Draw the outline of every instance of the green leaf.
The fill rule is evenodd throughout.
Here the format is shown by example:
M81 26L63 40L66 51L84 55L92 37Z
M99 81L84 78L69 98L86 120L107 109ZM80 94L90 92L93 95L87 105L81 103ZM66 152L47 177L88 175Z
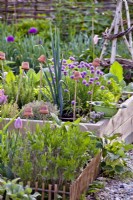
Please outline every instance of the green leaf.
M112 73L114 75L118 77L119 82L121 82L122 81L124 77L123 76L123 70L122 65L121 65L116 61L111 65L110 69L110 73Z
M31 188L27 187L26 186L25 193L27 194L31 194L32 190Z
M107 73L109 74L105 74L104 77L106 80L113 79L115 80L113 81L117 81L115 82L119 83L118 77L115 75L111 73Z
M116 171L120 173L121 172L123 171L123 166L117 165L116 164L115 169Z
M6 82L9 84L13 82L14 80L15 82L15 76L11 70L9 73L8 71L8 74L6 76Z

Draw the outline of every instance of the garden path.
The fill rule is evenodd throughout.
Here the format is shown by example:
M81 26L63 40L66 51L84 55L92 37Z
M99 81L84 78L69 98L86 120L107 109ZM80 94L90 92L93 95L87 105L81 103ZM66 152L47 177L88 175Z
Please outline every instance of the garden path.
M133 150L127 153L129 157L127 159L128 167L131 169L132 175L128 177L125 176L125 178L121 180L108 179L101 177L100 177L97 179L105 183L105 188L101 190L101 191L96 194L95 193L95 197L90 195L85 199L88 200L133 200Z

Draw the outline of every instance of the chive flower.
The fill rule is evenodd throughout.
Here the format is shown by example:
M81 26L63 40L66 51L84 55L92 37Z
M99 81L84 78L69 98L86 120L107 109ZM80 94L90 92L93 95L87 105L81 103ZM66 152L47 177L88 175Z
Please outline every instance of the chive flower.
M74 75L71 75L70 78L73 79L74 79Z
M101 90L104 90L106 88L103 86L101 86Z
M10 42L14 42L15 39L14 38L12 35L10 35L6 37L6 41L10 43Z
M96 82L96 85L100 85L100 82Z
M92 92L90 91L87 92L89 93L87 94L92 95Z
M67 94L68 90L69 89L64 89L64 93L65 91Z
M109 84L111 84L111 81L106 82Z
M75 58L71 56L71 57L68 58L72 61L75 61Z
M82 84L86 85L87 81L84 79L82 82Z
M75 100L72 100L71 103L73 105L77 104L76 103Z
M64 71L64 76L67 76L68 72L66 71Z

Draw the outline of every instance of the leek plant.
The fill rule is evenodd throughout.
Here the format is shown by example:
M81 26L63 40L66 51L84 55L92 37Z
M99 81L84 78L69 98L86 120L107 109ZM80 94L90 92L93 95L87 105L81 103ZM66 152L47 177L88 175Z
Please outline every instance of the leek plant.
M55 30L55 34L54 35L51 33L52 44L53 62L53 69L49 64L48 62L47 66L48 67L43 70L45 79L47 83L50 90L51 96L52 96L53 104L57 105L59 110L60 110L60 115L62 115L63 111L63 102L62 87L62 83L64 83L65 84L62 79L62 72L61 70L62 66L62 62L60 58L60 44L59 31L57 30Z

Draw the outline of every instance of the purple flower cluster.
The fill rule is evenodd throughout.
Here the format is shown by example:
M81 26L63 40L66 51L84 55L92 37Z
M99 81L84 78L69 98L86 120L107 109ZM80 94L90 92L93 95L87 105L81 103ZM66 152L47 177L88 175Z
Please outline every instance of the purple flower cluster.
M71 103L73 105L77 104L76 103L75 100L72 100Z
M28 31L29 34L37 34L38 32L37 28L33 27L31 27Z
M8 35L10 36L7 36L6 41L10 43L10 42L14 42L15 39L14 38L12 35Z
M4 90L2 89L0 89L0 105L5 104L7 101L7 97L4 93Z

